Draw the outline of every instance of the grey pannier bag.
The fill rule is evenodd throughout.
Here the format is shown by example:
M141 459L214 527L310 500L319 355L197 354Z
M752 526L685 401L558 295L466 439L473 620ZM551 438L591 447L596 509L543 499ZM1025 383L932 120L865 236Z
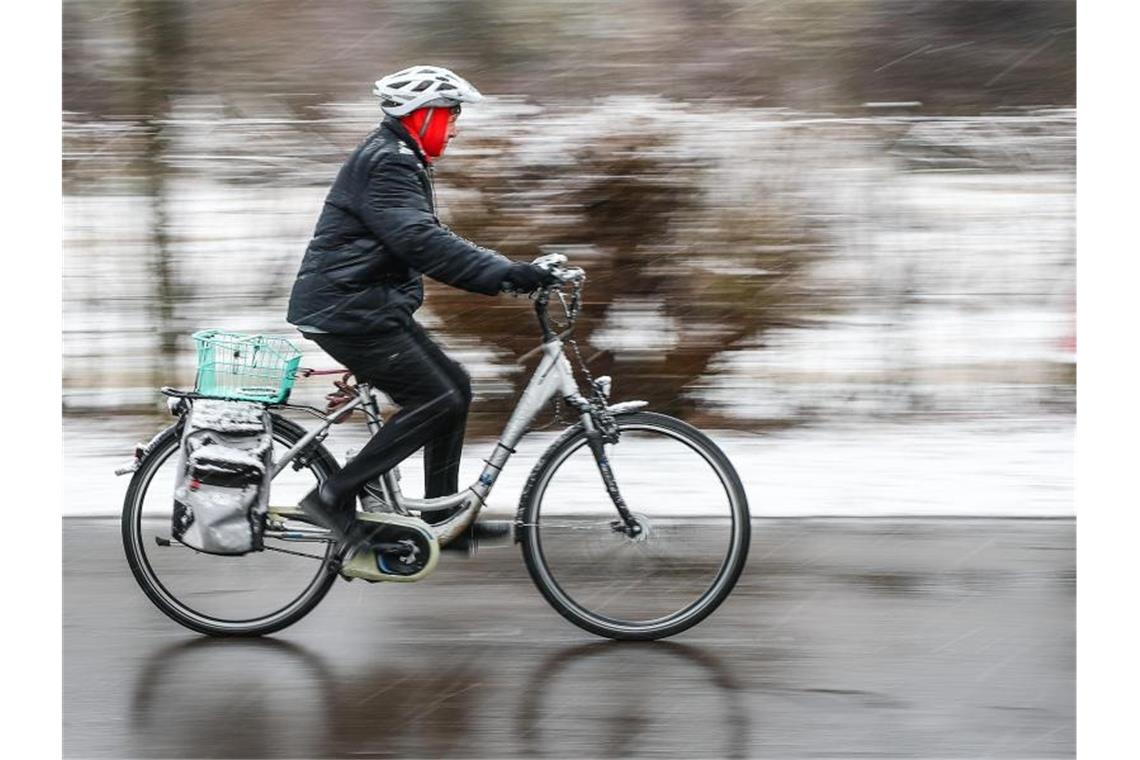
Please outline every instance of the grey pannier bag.
M271 417L263 406L252 402L209 399L195 399L185 417L175 486L172 537L193 549L213 554L238 555L262 549L271 478L272 446Z

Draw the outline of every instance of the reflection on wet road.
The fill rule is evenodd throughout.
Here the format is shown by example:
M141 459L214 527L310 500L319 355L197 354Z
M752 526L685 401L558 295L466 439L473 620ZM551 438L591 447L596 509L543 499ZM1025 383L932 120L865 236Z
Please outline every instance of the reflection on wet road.
M735 594L704 624L668 643L626 644L596 640L565 623L533 589L515 549L491 549L470 560L447 557L435 576L411 587L339 583L314 614L275 637L261 640L210 640L182 630L151 607L128 574L114 520L72 519L64 522L64 750L68 757L503 757L675 756L730 757L904 756L1068 757L1074 755L1075 617L1074 524L1067 520L757 520L751 559Z

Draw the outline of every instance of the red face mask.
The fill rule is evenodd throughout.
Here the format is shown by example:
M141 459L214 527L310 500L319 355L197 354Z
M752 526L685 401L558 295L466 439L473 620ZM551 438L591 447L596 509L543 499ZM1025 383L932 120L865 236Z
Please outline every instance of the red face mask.
M418 109L399 119L417 142L430 161L442 155L446 146L450 109L439 107L429 107Z

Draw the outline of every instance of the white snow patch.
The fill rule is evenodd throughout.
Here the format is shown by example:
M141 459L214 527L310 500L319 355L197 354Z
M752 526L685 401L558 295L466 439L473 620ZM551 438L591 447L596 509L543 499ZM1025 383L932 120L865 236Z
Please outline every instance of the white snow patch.
M1068 417L1045 417L1014 422L941 422L796 429L776 434L754 435L709 431L739 471L754 517L799 516L963 516L1074 517L1073 420ZM65 420L65 515L118 514L129 478L115 478L113 469L128 460L135 441L146 441L159 425L154 420L69 418ZM529 471L556 434L535 433L525 437L491 493L487 515L503 517L512 515ZM474 482L494 444L489 441L473 441L465 448L460 483ZM334 431L328 446L340 460L347 448L360 448L368 434L356 426ZM418 454L402 466L402 490L411 495L423 494L422 464ZM651 481L653 472L668 470L671 460L657 456L644 461L644 471L630 474L637 482ZM582 493L601 492L597 472L581 469Z

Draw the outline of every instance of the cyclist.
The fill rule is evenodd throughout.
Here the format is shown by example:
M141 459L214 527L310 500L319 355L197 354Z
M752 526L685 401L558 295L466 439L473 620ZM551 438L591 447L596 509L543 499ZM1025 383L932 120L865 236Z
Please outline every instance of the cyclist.
M422 275L471 292L494 295L504 290L529 293L556 280L548 271L528 263L515 262L452 233L436 216L432 168L457 133L456 124L463 104L480 102L483 96L468 82L447 69L434 66L414 66L384 77L374 84L385 117L346 160L331 187L291 292L287 320L355 375L386 393L401 408L344 468L305 497L299 506L345 541L360 540L353 531L356 493L364 486L419 449L424 447L425 498L456 494L461 453L471 395L470 378L462 366L448 357L412 317L424 299ZM435 522L447 513L424 516Z

